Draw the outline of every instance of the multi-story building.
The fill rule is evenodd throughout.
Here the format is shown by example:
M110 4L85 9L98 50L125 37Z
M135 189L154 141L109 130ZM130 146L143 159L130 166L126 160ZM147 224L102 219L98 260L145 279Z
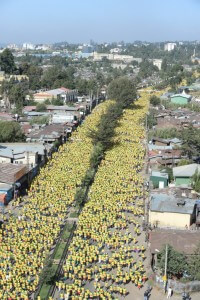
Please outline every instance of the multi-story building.
M35 50L35 45L31 43L23 43L22 48L24 50Z
M72 90L62 87L61 88L45 91L44 91L37 93L33 94L34 100L35 101L41 103L48 99L50 100L55 99L59 99L63 100L63 103L70 102L70 101L72 102L76 100L78 93L78 91L76 90Z
M175 46L176 48L176 43L166 43L164 46L164 50L166 51L170 51L174 50Z

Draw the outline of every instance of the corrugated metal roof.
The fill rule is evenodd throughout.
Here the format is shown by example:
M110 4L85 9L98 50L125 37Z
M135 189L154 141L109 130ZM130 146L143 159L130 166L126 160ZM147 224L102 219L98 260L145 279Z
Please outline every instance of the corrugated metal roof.
M179 198L175 198L173 195L161 194L153 194L151 198L150 210L153 211L165 213L164 212L174 213L187 214L192 214L194 210L195 202L194 200L187 198L180 198L185 200L185 205L179 205L178 207L177 203L180 199Z
M37 153L41 155L44 155L45 147L43 144L39 143L1 143L0 146L0 156L1 154L1 147L6 147L7 151L10 149L13 149L14 151L14 158L16 158L15 155L16 153L16 155L20 153L29 152Z
M200 165L198 164L191 164L187 165L176 167L173 168L173 176L176 177L192 177L195 173L196 171L200 172Z
M168 179L168 177L169 177L167 173L163 173L156 171L152 171L152 172L151 176L160 177L162 177Z
M12 184L18 180L26 174L28 170L27 166L23 165L17 165L13 164L9 163L11 164L0 164L0 182L11 184Z
M11 189L12 189L12 185L10 185L5 183L1 183L0 181L0 191L5 191L5 192Z
M193 97L191 95L183 94L174 94L176 95L172 95L171 98L179 97L188 98L186 99L190 99Z
M150 144L148 144L148 147L150 151L153 150L171 150L174 148L171 146L161 146Z

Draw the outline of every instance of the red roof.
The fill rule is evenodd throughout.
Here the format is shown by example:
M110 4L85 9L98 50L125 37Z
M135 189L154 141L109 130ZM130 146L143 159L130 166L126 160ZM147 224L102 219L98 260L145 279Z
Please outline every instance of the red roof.
M35 111L36 110L36 106L25 106L23 110L28 112Z
M60 87L62 88L58 88L66 92L69 92L73 90L69 89L68 89L64 87Z

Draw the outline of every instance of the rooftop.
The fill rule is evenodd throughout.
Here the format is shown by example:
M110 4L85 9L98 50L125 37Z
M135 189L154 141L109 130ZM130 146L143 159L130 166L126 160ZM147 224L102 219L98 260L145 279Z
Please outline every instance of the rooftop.
M162 177L168 179L168 177L169 177L167 173L163 173L156 171L152 171L152 172L151 176L160 177Z
M174 148L171 146L161 146L150 144L148 144L149 151L156 150L171 150Z
M79 109L79 107L67 106L68 105L59 106L51 105L47 105L47 110L57 110L72 111L78 111Z
M1 143L0 146L0 154L1 156L1 151L3 151L3 150L8 152L13 150L13 153L14 155L19 153L28 152L32 152L37 153L41 155L44 155L45 147L42 143Z
M6 191L5 192L11 189L12 187L13 186L5 183L1 183L0 181L0 189L1 193L2 191Z
M198 164L190 164L188 165L187 165L176 167L173 168L173 176L176 177L192 177L198 169L198 172L200 172L200 165Z
M168 230L160 229L162 230L158 230L150 232L150 249L151 253L157 253L162 250L163 246L167 244L171 245L176 251L182 252L188 255L193 254L199 243L200 237L200 231L170 230L166 229Z
M23 165L16 165L9 163L11 164L0 164L0 182L3 183L12 184L17 181L27 173L27 167Z
M194 210L194 206L195 204L194 200L187 198L177 198L172 195L163 194L155 193L156 194L152 194L150 206L150 210L152 211L161 212L175 213L186 214L192 214ZM182 205L177 205L177 202L181 201L184 200L186 204Z
M183 93L181 94L176 94L171 96L171 98L179 97L188 98L186 99L191 99L192 97L193 96Z

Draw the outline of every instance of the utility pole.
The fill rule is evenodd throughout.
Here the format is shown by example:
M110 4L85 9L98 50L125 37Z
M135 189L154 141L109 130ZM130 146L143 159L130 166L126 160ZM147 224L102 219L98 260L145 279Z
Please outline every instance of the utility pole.
M16 189L15 180L15 173L14 175L14 187L13 185L14 193L14 201L15 199L15 187ZM14 165L14 150L12 149L13 163Z
M28 174L27 180L28 178L28 186L29 188L30 176L29 178L30 174L29 163L29 151L27 151L27 161L28 169L28 173L27 176Z
M168 245L166 245L165 256L165 271L164 276L165 286L164 284L165 294L167 290L167 267L168 253Z

